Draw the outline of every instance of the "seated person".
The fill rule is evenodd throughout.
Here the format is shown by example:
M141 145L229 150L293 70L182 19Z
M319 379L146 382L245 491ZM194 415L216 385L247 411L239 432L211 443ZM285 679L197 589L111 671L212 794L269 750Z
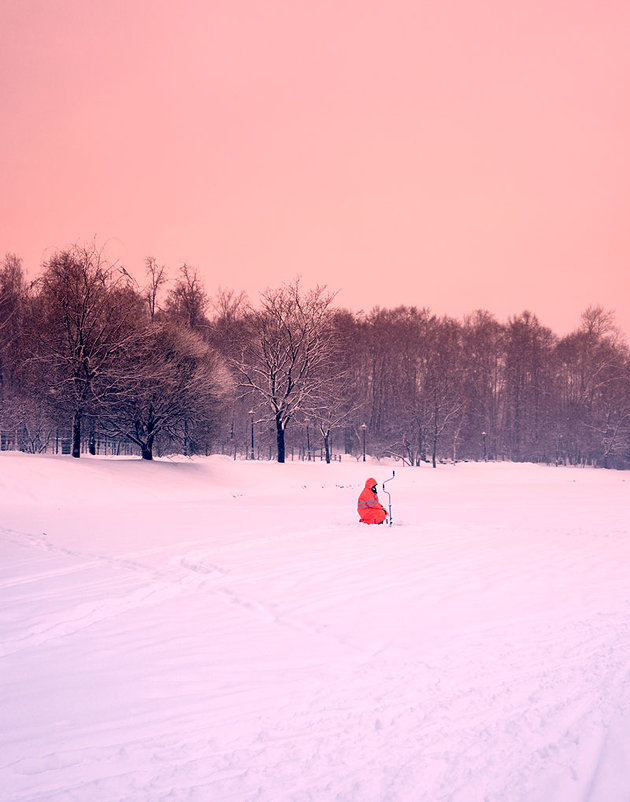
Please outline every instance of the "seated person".
M368 524L382 524L387 516L387 512L379 502L376 490L377 481L373 478L368 478L358 500L358 506L357 510L360 517L360 522Z

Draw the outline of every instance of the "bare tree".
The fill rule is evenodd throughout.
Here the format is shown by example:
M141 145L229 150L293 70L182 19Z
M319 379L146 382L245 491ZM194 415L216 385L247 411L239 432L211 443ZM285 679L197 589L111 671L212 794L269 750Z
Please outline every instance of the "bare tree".
M352 315L348 312L339 310L329 317L327 338L329 342L328 366L307 404L303 408L304 414L315 423L323 439L325 458L327 463L331 463L331 439L333 430L340 428L353 420L361 407L356 395L355 374L355 353L352 342L354 330Z
M21 259L14 254L8 252L0 265L0 399L13 392L18 368L20 346L27 298L26 286Z
M215 296L209 303L214 313L211 318L209 328L204 331L204 338L227 358L236 359L239 353L243 342L247 340L248 334L248 320L251 314L251 307L244 292L236 293L231 290L220 288Z
M556 339L550 330L540 324L536 316L526 311L509 321L505 331L505 358L502 412L505 448L510 459L519 460L545 457L551 418L553 385L555 372L553 362Z
M164 265L158 265L157 260L153 257L147 257L146 262L146 272L148 279L148 284L145 289L143 295L146 302L150 320L154 320L157 310L157 301L161 288L167 282L166 273L166 269Z
M215 319L229 322L242 317L246 310L248 302L246 292L240 292L238 293L232 290L220 287L215 296L210 302L210 304L215 313Z
M613 455L622 453L630 441L630 362L627 348L615 326L612 314L599 307L590 307L583 313L581 323L577 330L560 341L556 348L559 365L556 394L558 407L558 456L575 463L601 461L605 466Z
M426 407L430 414L430 434L432 466L436 467L439 442L449 427L454 427L457 433L461 427L461 420L465 407L461 384L462 380L462 369L460 327L453 319L444 318L434 323L431 355L421 391L426 401ZM456 447L456 439L453 440L453 452Z
M245 394L253 394L270 412L275 426L278 462L285 462L285 431L290 422L298 412L314 401L326 378L330 366L331 342L329 321L331 304L335 296L322 286L303 293L298 279L295 283L265 292L261 298L261 309L251 311L248 321L247 339L242 343L240 355L232 361L240 377L241 390Z
M208 325L206 314L208 303L208 297L196 270L184 263L178 272L180 276L166 298L165 311L167 317L194 330Z
M72 427L72 454L79 457L86 430L95 433L102 420L110 431L135 441L149 460L156 443L184 443L184 451L222 436L235 449L246 440L252 453L254 425L259 427L259 450L276 443L278 461L285 461L285 434L291 421L307 423L307 443L316 425L330 460L332 432L343 429L346 453L361 445L363 430L375 455L401 455L412 463L444 456L550 460L628 467L630 463L630 352L614 325L612 313L589 306L575 332L559 340L528 311L501 324L487 312L477 312L462 323L409 306L356 314L332 309L333 295L322 286L306 292L298 282L264 292L257 307L249 305L244 294L221 288L210 301L195 270L184 264L162 305L159 298L166 282L164 266L151 257L146 260L148 284L142 291L123 268L113 269L95 247L74 246L54 254L33 286L27 288L19 257L9 253L0 264L0 429L8 430L2 444L37 451L45 447L55 429ZM216 421L226 399L232 400L230 425L217 429Z
M499 432L499 415L504 367L504 328L488 311L479 310L465 318L462 333L463 356L464 362L463 391L466 407L466 417L462 431L462 437L468 456L487 459L496 455Z

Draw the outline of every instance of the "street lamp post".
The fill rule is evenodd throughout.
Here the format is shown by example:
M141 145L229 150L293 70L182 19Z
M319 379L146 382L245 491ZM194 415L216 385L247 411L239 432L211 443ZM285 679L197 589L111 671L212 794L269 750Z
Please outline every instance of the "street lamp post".
M483 444L483 453L484 461L487 461L487 451L486 436L486 432L484 431L482 432Z
M361 425L362 434L363 456L363 462L367 461L366 460L366 434L367 426L364 422Z

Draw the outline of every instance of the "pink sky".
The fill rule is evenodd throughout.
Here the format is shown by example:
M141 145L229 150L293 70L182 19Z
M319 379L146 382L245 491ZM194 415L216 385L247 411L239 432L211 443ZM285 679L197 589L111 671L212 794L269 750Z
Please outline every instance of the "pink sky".
M53 249L94 237L141 279L148 254L175 270L185 261L199 270L211 295L220 285L255 293L301 274L305 284L323 283L339 291L338 303L355 310L408 303L458 317L482 307L504 319L527 308L560 335L574 329L588 304L614 309L621 328L630 336L630 4L625 0L438 1L280 0L89 0L0 0L0 153L0 252L18 252L32 277Z

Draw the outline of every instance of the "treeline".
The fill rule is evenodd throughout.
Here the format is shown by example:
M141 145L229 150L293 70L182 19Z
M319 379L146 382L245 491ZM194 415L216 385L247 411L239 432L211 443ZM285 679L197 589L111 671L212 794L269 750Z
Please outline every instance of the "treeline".
M0 265L0 429L3 447L35 452L61 448L78 458L82 452L98 453L106 444L131 444L147 460L157 453L224 453L256 458L333 458L340 454L392 456L413 465L447 459L497 459L630 467L630 355L609 314L600 308L588 308L574 333L560 339L527 311L503 323L481 310L460 321L411 306L356 314L334 306L334 295L324 287L304 288L299 281L263 292L257 303L226 289L210 299L195 270L184 264L173 279L153 258L146 259L146 271L141 284L123 268L108 264L96 247L76 246L56 252L43 266L35 282L27 283L20 259L9 253Z

